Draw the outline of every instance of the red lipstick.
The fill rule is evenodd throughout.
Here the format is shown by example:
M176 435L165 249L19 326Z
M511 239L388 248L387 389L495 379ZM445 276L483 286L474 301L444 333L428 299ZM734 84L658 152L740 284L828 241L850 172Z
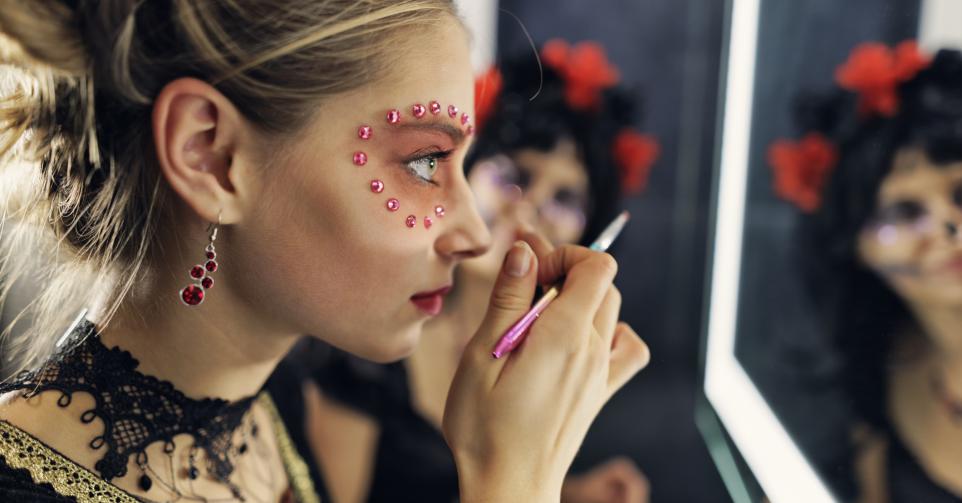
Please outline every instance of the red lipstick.
M433 291L425 292L421 292L411 296L411 302L422 312L430 316L437 316L442 311L443 305L443 299L446 294L449 293L452 287L449 285Z

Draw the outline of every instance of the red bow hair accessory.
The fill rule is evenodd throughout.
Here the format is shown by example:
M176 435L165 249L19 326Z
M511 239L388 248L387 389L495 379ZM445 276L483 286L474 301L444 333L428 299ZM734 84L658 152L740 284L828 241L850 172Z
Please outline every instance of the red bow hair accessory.
M830 172L834 167L838 159L837 151L824 135L817 133L810 133L797 142L779 140L772 144L768 151L767 160L774 172L774 187L777 195L794 204L805 212L814 212L821 204L821 193Z
M930 64L931 58L920 51L917 42L909 40L901 43L892 49L880 43L864 43L853 49L847 61L837 68L835 75L836 81L841 87L859 94L858 113L864 117L874 115L893 117L899 109L899 100L897 92L898 85L910 80Z
M660 154L660 146L652 136L643 134L630 128L625 128L618 133L612 145L612 155L619 169L621 189L622 195L631 195L642 191L646 186L651 168Z
M545 64L555 70L565 80L565 100L571 108L579 111L596 110L600 105L602 91L616 85L620 78L618 70L609 62L602 46L598 42L585 41L572 46L560 39L553 39L544 44L541 53L541 57Z
M489 69L475 79L475 126L480 130L493 113L503 88L503 77L499 69L492 65Z

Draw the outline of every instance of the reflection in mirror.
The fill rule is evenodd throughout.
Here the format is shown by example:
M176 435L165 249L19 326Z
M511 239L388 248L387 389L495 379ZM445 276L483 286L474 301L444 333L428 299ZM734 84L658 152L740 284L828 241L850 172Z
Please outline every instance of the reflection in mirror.
M958 3L905 1L797 3L735 0L734 4L719 192L706 369L706 395L768 496L774 501L962 502L962 175L962 57L933 26L961 7Z

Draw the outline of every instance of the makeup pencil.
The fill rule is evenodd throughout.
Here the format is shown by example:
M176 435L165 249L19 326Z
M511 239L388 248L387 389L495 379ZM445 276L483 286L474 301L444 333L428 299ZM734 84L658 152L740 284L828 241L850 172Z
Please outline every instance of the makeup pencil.
M530 327L547 307L560 293L561 283L557 283L544 293L528 312L507 330L503 336L499 339L492 352L492 356L496 359L500 358L514 349L522 342ZM589 247L590 250L605 252L620 233L629 219L629 214L626 210L612 221Z

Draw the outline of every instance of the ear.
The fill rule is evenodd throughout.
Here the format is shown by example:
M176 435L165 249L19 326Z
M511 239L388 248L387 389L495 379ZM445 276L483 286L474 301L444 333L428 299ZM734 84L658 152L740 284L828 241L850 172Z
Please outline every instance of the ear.
M168 83L154 101L152 119L155 148L161 171L171 187L201 218L209 222L236 223L241 218L239 198L231 177L237 174L231 167L245 124L241 115L229 100L209 84L194 78L181 78Z

